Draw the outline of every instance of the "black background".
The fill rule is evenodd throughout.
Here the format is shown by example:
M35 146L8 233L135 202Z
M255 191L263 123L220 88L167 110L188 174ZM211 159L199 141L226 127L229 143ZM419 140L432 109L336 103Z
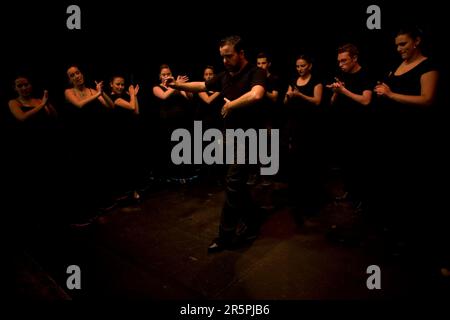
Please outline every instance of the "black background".
M334 75L336 68L336 48L343 43L352 42L360 47L362 63L368 67L376 77L381 77L400 61L394 45L394 36L398 27L406 22L418 24L425 32L429 46L428 51L446 71L447 12L442 2L428 1L420 5L409 2L360 1L356 2L339 1L331 3L320 1L291 1L281 0L265 3L261 1L144 1L43 1L30 2L18 1L8 3L1 12L0 27L3 32L1 87L7 97L12 93L10 84L16 74L22 72L32 75L36 89L46 88L62 97L64 88L68 85L65 71L70 64L79 64L83 70L90 86L94 86L93 80L103 79L107 80L112 73L122 72L135 82L145 83L157 79L159 64L168 63L176 74L187 74L193 80L200 79L205 64L214 64L220 71L222 64L218 51L218 42L222 37L233 34L240 34L246 40L249 48L248 55L252 62L259 51L269 52L273 57L273 69L286 80L295 72L295 57L300 53L310 53L315 59L315 67L327 79ZM66 26L67 15L66 10L72 3L81 7L81 30L68 30ZM369 30L366 26L367 15L366 10L370 4L377 4L381 9L381 30Z
M70 64L79 64L84 72L90 87L95 87L93 80L108 79L111 73L124 72L126 76L143 85L141 89L143 95L151 95L151 82L157 80L160 64L168 63L176 74L188 74L191 79L200 79L205 64L212 64L221 69L221 61L218 50L218 41L225 36L238 33L248 41L250 61L261 50L272 53L274 70L286 79L295 71L295 57L300 53L309 51L315 58L315 67L327 78L332 77L336 70L336 48L343 43L352 42L360 46L362 63L370 68L375 75L381 77L400 62L394 43L394 36L398 26L406 22L416 23L425 31L429 45L428 53L436 59L442 68L442 86L446 89L448 82L448 13L442 1L428 1L417 4L411 1L389 2L375 1L337 2L278 0L268 4L262 1L206 1L200 0L182 1L72 1L25 1L3 2L0 13L1 49L0 95L5 102L13 95L12 84L15 74L24 72L32 75L35 91L39 96L44 88L49 89L50 97L58 108L58 102L63 100L64 90L68 85L66 70ZM381 30L368 30L366 26L367 15L366 10L371 3L381 7ZM81 30L68 30L66 26L67 15L66 10L72 3L81 7ZM285 308L295 313L298 305L292 304ZM3 103L2 111L7 110L7 104ZM448 100L444 99L441 104L445 107ZM169 305L170 310L179 310Z

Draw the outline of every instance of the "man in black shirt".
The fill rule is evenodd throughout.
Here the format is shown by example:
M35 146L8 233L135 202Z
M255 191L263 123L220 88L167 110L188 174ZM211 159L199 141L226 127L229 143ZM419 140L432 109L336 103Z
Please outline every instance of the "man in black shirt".
M359 53L357 47L352 44L347 44L338 48L338 55L337 59L342 73L335 78L335 82L326 86L334 91L331 100L331 107L333 111L334 119L334 128L333 137L337 138L334 149L338 157L338 165L342 166L343 171L345 194L348 194L356 210L362 209L362 200L367 200L368 173L367 168L367 146L369 142L368 137L369 133L367 127L368 123L366 118L372 98L372 90L373 86L365 69L359 64L358 57Z
M281 113L280 112L280 82L278 76L277 76L271 72L271 58L268 54L261 52L256 55L256 65L265 71L266 75L265 97L262 103L261 112L259 112L260 120L260 127L268 129L268 133L269 135L272 128L280 128ZM272 180L265 176L260 176L262 186L269 186ZM250 179L249 184L256 184L259 176L256 172ZM267 206L271 208L271 205Z
M334 91L331 100L331 104L342 111L348 110L350 111L357 110L361 110L361 108L370 104L372 97L372 92L373 84L370 82L366 72L359 63L358 58L359 53L357 48L352 44L348 44L341 46L338 50L338 61L342 74L335 78L335 82L326 86Z
M225 127L231 129L240 129L258 128L258 110L260 101L264 98L266 74L263 70L249 64L244 51L241 38L237 36L230 36L220 42L220 53L226 70L207 82L193 82L185 83L173 80L167 85L180 90L195 92L206 91L214 91L223 93L225 101L222 112L225 122ZM222 213L218 236L208 247L208 252L214 252L233 247L254 236L256 229L256 207L253 203L250 192L247 185L247 181L251 172L251 167L246 159L245 164L229 164L226 180L226 198ZM225 143L235 143L228 141Z
M270 68L271 66L271 59L266 53L262 52L257 55L257 66L265 71L267 76L266 84L266 88L264 112L263 124L270 128L274 127L275 128L279 127L278 119L276 119L279 113L278 107L279 109L278 101L279 103L280 84L279 78L271 72Z

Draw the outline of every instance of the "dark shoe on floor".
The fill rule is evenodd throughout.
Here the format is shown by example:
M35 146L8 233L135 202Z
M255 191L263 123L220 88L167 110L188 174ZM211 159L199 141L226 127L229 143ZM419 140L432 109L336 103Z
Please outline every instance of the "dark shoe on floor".
M261 222L256 220L251 223L239 223L236 229L235 235L232 241L233 245L235 242L238 246L239 245L243 243L255 240L258 237L261 224ZM261 216L264 212L264 214L266 213L261 210Z
M72 221L69 225L69 227L73 229L77 229L86 228L92 226L97 220L98 216L96 216L92 217L83 219L78 219L74 221Z
M257 174L251 174L246 183L249 186L253 186L257 184L258 176Z
M339 202L344 201L348 198L349 195L350 194L346 191L341 194L335 196L335 202Z
M262 178L262 180L261 185L266 187L271 186L273 182L268 178L265 177L267 176L262 176L265 178Z
M227 249L227 245L226 244L222 239L218 237L219 238L215 238L208 247L208 253L217 253Z
M255 226L256 227L250 227L248 228L242 233L237 236L235 241L237 246L242 245L247 243L252 242L258 237L259 233L259 229Z
M250 245L251 244L258 238L259 234L257 231L253 231L255 232L248 232L240 237L240 238L237 243L237 247L242 246Z
M112 210L117 207L118 204L119 203L113 200L108 200L110 201L106 201L99 206L98 209L100 212L105 213L106 213Z

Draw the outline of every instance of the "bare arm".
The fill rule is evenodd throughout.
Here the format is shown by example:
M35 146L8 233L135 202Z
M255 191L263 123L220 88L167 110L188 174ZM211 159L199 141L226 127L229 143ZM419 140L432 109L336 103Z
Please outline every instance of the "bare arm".
M284 104L287 104L290 98L292 97L294 89L293 88L290 84L284 98Z
M134 98L135 96L134 102L135 110L134 108L134 112L137 116L140 113L138 100L137 95L138 92L140 88L139 85L136 85L134 88Z
M139 114L139 107L138 103L137 94L139 88L138 84L135 88L133 85L130 85L129 90L130 100L129 102L122 98L119 98L114 101L114 105L125 109L132 110L133 110L135 114Z
M13 115L16 119L20 121L24 121L33 116L46 106L48 102L48 91L46 90L45 89L43 97L40 101L39 99L39 104L29 111L23 112L20 107L21 105L18 101L14 100L10 100L8 104L10 110Z
M407 95L392 92L388 85L381 83L375 87L375 92L380 96L384 96L397 102L404 104L427 107L431 105L434 101L436 97L437 85L439 76L437 71L429 71L429 72L422 74L420 81L421 85L421 94L417 96Z
M94 90L92 90L96 92L94 93L96 94L82 98L77 96L74 92L73 89L66 89L65 92L65 96L66 100L76 107L81 108L85 106L87 104L93 101L99 97L100 97L101 93Z
M245 107L254 103L260 100L264 97L265 92L265 88L263 86L259 85L254 85L250 91L244 94L240 97L232 101L230 101L226 99L226 102L222 109L222 115L225 117L231 109L233 109Z
M252 104L260 100L264 97L265 91L264 87L260 85L254 85L250 91L244 94L240 97L232 101L228 107L233 109L238 108L244 107Z
M315 85L313 94L315 94L312 97L304 94L297 90L296 88L293 92L293 96L301 98L317 106L320 105L322 97L323 90L323 86L322 84L318 84L316 85Z
M345 95L351 99L364 106L366 106L370 104L372 96L372 92L369 90L364 90L362 94L361 95L353 93L344 87L341 92L341 93Z
M55 108L49 103L47 103L47 106L46 104L45 109L48 115L50 115L52 117L57 117L57 112Z
M115 100L114 104L119 107L130 110L133 110L135 114L139 114L139 109L138 100L136 96L131 96L130 98L130 102L129 102L122 98L119 98Z
M131 110L135 110L134 102L131 100L135 100L134 98L130 98L130 102L129 102L122 98L119 98L114 101L115 106L117 106L126 109Z
M110 97L104 92L102 90L101 96L98 97L99 100L102 104L103 105L108 108L113 108L115 104L114 103Z
M314 89L313 96L309 96L302 93L296 87L294 88L290 85L287 92L285 96L284 103L288 102L290 98L295 97L297 97L305 100L315 105L320 105L322 97L323 91L323 85L319 83L315 85Z
M179 92L181 93L181 95L187 99L189 100L193 98L193 94L190 92L188 92L183 90Z
M336 102L337 96L338 95L337 92L333 92L330 102L331 106L332 105Z
M220 92L215 92L210 96L205 92L199 92L198 95L202 101L203 101L207 104L211 104L220 94Z
M103 81L98 82L96 81L95 80L96 86L96 91L100 92L101 94L98 98L102 105L108 108L114 108L114 103L110 97L103 91Z
M21 110L20 105L21 107L21 104L14 100L10 100L8 104L11 112L16 119L22 122L32 117L42 109L45 105L41 103L41 104L25 112Z
M134 112L136 115L139 115L140 113L139 105L137 97L136 96L135 107L136 105Z
M277 102L278 96L279 96L279 92L276 90L274 90L271 92L266 91L266 95L268 98L269 99L273 102Z
M333 95L331 99L331 104L333 104L334 103L336 99L338 94L341 94L346 96L356 102L364 106L366 106L370 104L372 96L372 94L371 90L364 90L362 94L357 94L349 90L345 87L344 83L340 81L336 81L336 82L330 85L327 85L327 88L329 88L333 90Z
M206 91L206 89L205 82L189 82L181 83L178 81L174 81L170 83L169 82L168 86L175 89L187 91L192 92L199 92Z
M165 100L172 95L175 91L176 90L172 88L168 88L168 90L164 91L158 86L154 86L153 89L153 94L157 97L162 100Z

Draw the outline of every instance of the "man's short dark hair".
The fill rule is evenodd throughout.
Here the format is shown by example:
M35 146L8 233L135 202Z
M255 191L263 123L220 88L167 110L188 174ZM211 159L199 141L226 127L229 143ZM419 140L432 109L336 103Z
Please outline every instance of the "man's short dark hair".
M239 53L242 49L245 53L243 41L241 37L236 35L234 35L225 38L221 40L219 46L222 47L226 45L229 45L234 47L235 51Z
M349 43L343 45L338 48L338 54L346 52L348 52L351 58L356 57L354 56L358 57L359 55L359 51L357 47L353 44Z
M264 52L261 52L257 54L257 59L264 58L268 59L267 60L267 62L271 62L271 58L270 55Z

